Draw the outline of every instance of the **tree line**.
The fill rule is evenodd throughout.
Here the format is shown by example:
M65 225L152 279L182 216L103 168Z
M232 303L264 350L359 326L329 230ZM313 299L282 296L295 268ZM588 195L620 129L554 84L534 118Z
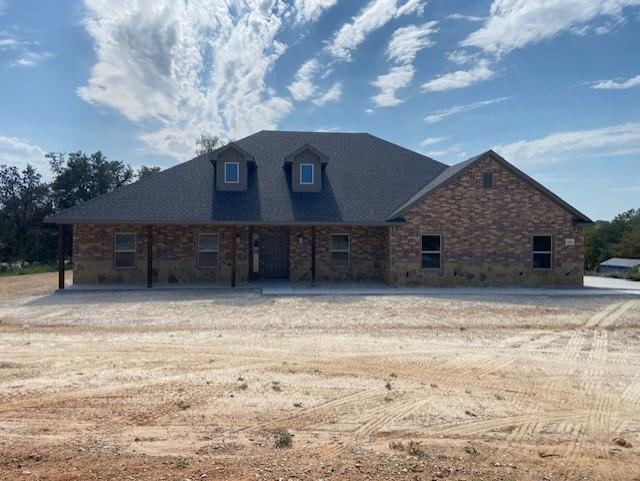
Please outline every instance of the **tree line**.
M135 171L130 165L118 160L110 160L100 151L91 154L79 151L67 154L51 152L45 155L52 174L50 182L44 181L41 173L29 163L22 171L17 167L0 163L0 262L26 261L46 264L55 262L57 255L57 233L54 226L42 224L45 217L159 172L161 167L143 165ZM203 135L196 142L195 154L200 155L213 151L222 143L217 136ZM71 233L67 232L68 239L65 243L68 249L67 254L71 254Z
M588 227L585 233L585 268L589 271L595 271L601 262L612 257L640 258L640 209L631 209L618 215L611 221L597 221Z

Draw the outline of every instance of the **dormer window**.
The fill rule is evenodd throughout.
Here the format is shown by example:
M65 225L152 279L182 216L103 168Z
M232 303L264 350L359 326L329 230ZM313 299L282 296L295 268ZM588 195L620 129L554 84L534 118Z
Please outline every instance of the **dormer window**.
M300 184L313 185L314 183L314 164L310 163L301 163L299 169L300 167Z
M328 157L309 144L305 144L300 147L286 156L284 160L284 167L290 175L291 185L292 192L303 192L310 193L322 191L322 181L325 169L328 162Z
M236 144L232 142L212 153L210 159L215 168L215 189L218 191L225 191L246 192L248 184L249 172L256 167L255 160L252 154L246 151Z
M224 177L225 183L235 184L239 183L239 162L224 162Z

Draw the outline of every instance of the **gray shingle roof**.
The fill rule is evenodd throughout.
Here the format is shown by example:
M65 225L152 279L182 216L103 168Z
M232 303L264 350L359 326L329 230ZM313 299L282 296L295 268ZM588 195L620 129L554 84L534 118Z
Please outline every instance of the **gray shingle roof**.
M294 223L298 222L321 223L384 223L395 210L447 169L446 165L422 155L365 133L336 133L262 131L234 142L254 157L256 166L249 169L247 192L222 192L214 190L214 168L207 156L200 156L150 177L61 212L48 218L47 222L62 223L102 222L107 223ZM292 193L290 173L283 167L285 156L308 143L327 156L328 161L322 175L322 193Z

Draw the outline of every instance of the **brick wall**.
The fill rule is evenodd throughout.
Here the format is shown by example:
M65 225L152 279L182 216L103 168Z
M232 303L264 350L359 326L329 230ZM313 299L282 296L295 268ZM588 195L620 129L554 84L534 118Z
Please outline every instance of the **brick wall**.
M389 228L389 247L386 277L388 283L396 285L490 285L581 285L583 278L583 228L574 224L572 215L493 159L488 158L474 166L461 177L436 191L405 214L406 225ZM421 238L422 234L440 234L442 238L442 269L434 270L421 269ZM553 268L549 270L532 269L532 238L533 234L549 234L553 236ZM493 172L494 188L488 189L483 188L482 175L486 172ZM564 245L567 238L575 240L575 245Z
M210 282L226 284L231 282L231 260L232 240L234 235L238 235L237 250L237 279L239 283L246 280L248 272L248 231L247 227L175 226L153 226L153 281L161 283L185 283ZM140 225L102 225L80 224L74 226L74 283L146 283L147 275L147 227ZM136 264L134 268L115 268L113 258L115 233L136 233ZM213 268L202 268L197 265L197 233L217 233L219 237L219 259L218 266Z

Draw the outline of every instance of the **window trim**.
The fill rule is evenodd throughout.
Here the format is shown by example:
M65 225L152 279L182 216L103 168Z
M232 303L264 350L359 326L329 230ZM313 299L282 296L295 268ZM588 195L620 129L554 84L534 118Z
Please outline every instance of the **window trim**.
M114 232L113 237L113 265L115 269L135 269L137 264L137 233L133 232ZM132 250L126 249L128 250L117 249L116 243L116 239L118 235L134 235L134 249ZM117 253L134 253L134 258L133 265L129 266L117 266Z
M335 232L337 233L330 233L329 238L330 236L329 242L330 264L331 268L339 269L350 268L351 262L351 234L346 233ZM348 241L348 245L347 249L333 249L332 244L332 236L346 236ZM333 258L333 252L347 252L348 256L346 265L334 265Z
M196 242L196 264L199 269L217 269L220 264L220 234L217 232L198 232ZM218 242L218 246L217 250L210 250L212 249L204 250L200 250L200 239L202 235L216 235ZM215 265L209 265L203 266L200 262L200 252L215 252L217 253Z
M301 162L299 165L299 181L300 185L313 185L315 182L315 166L313 163L305 162ZM303 166L310 166L311 168L311 182L303 182L302 177L302 170Z
M553 234L540 233L536 233L531 235L531 266L533 270L540 271L548 271L554 269L554 238ZM550 251L535 251L534 248L535 237L550 237ZM549 267L534 267L534 258L535 254L550 254L550 263Z
M240 177L240 173L239 162L231 161L229 162L224 162L223 167L224 183L227 184L237 184L240 182L239 177ZM237 170L236 171L237 176L235 181L228 180L227 173L227 165L235 165Z
M494 186L494 173L490 171L487 171L482 173L482 181L483 189L488 190L493 188ZM490 181L488 186L485 181L488 178Z
M443 262L443 238L442 234L436 233L425 233L420 235L420 266L422 270L431 271L438 271L442 270ZM423 238L428 236L435 237L439 237L439 247L440 247L438 251L428 250L422 250L422 244ZM439 267L424 267L423 265L422 258L423 254L439 254Z

